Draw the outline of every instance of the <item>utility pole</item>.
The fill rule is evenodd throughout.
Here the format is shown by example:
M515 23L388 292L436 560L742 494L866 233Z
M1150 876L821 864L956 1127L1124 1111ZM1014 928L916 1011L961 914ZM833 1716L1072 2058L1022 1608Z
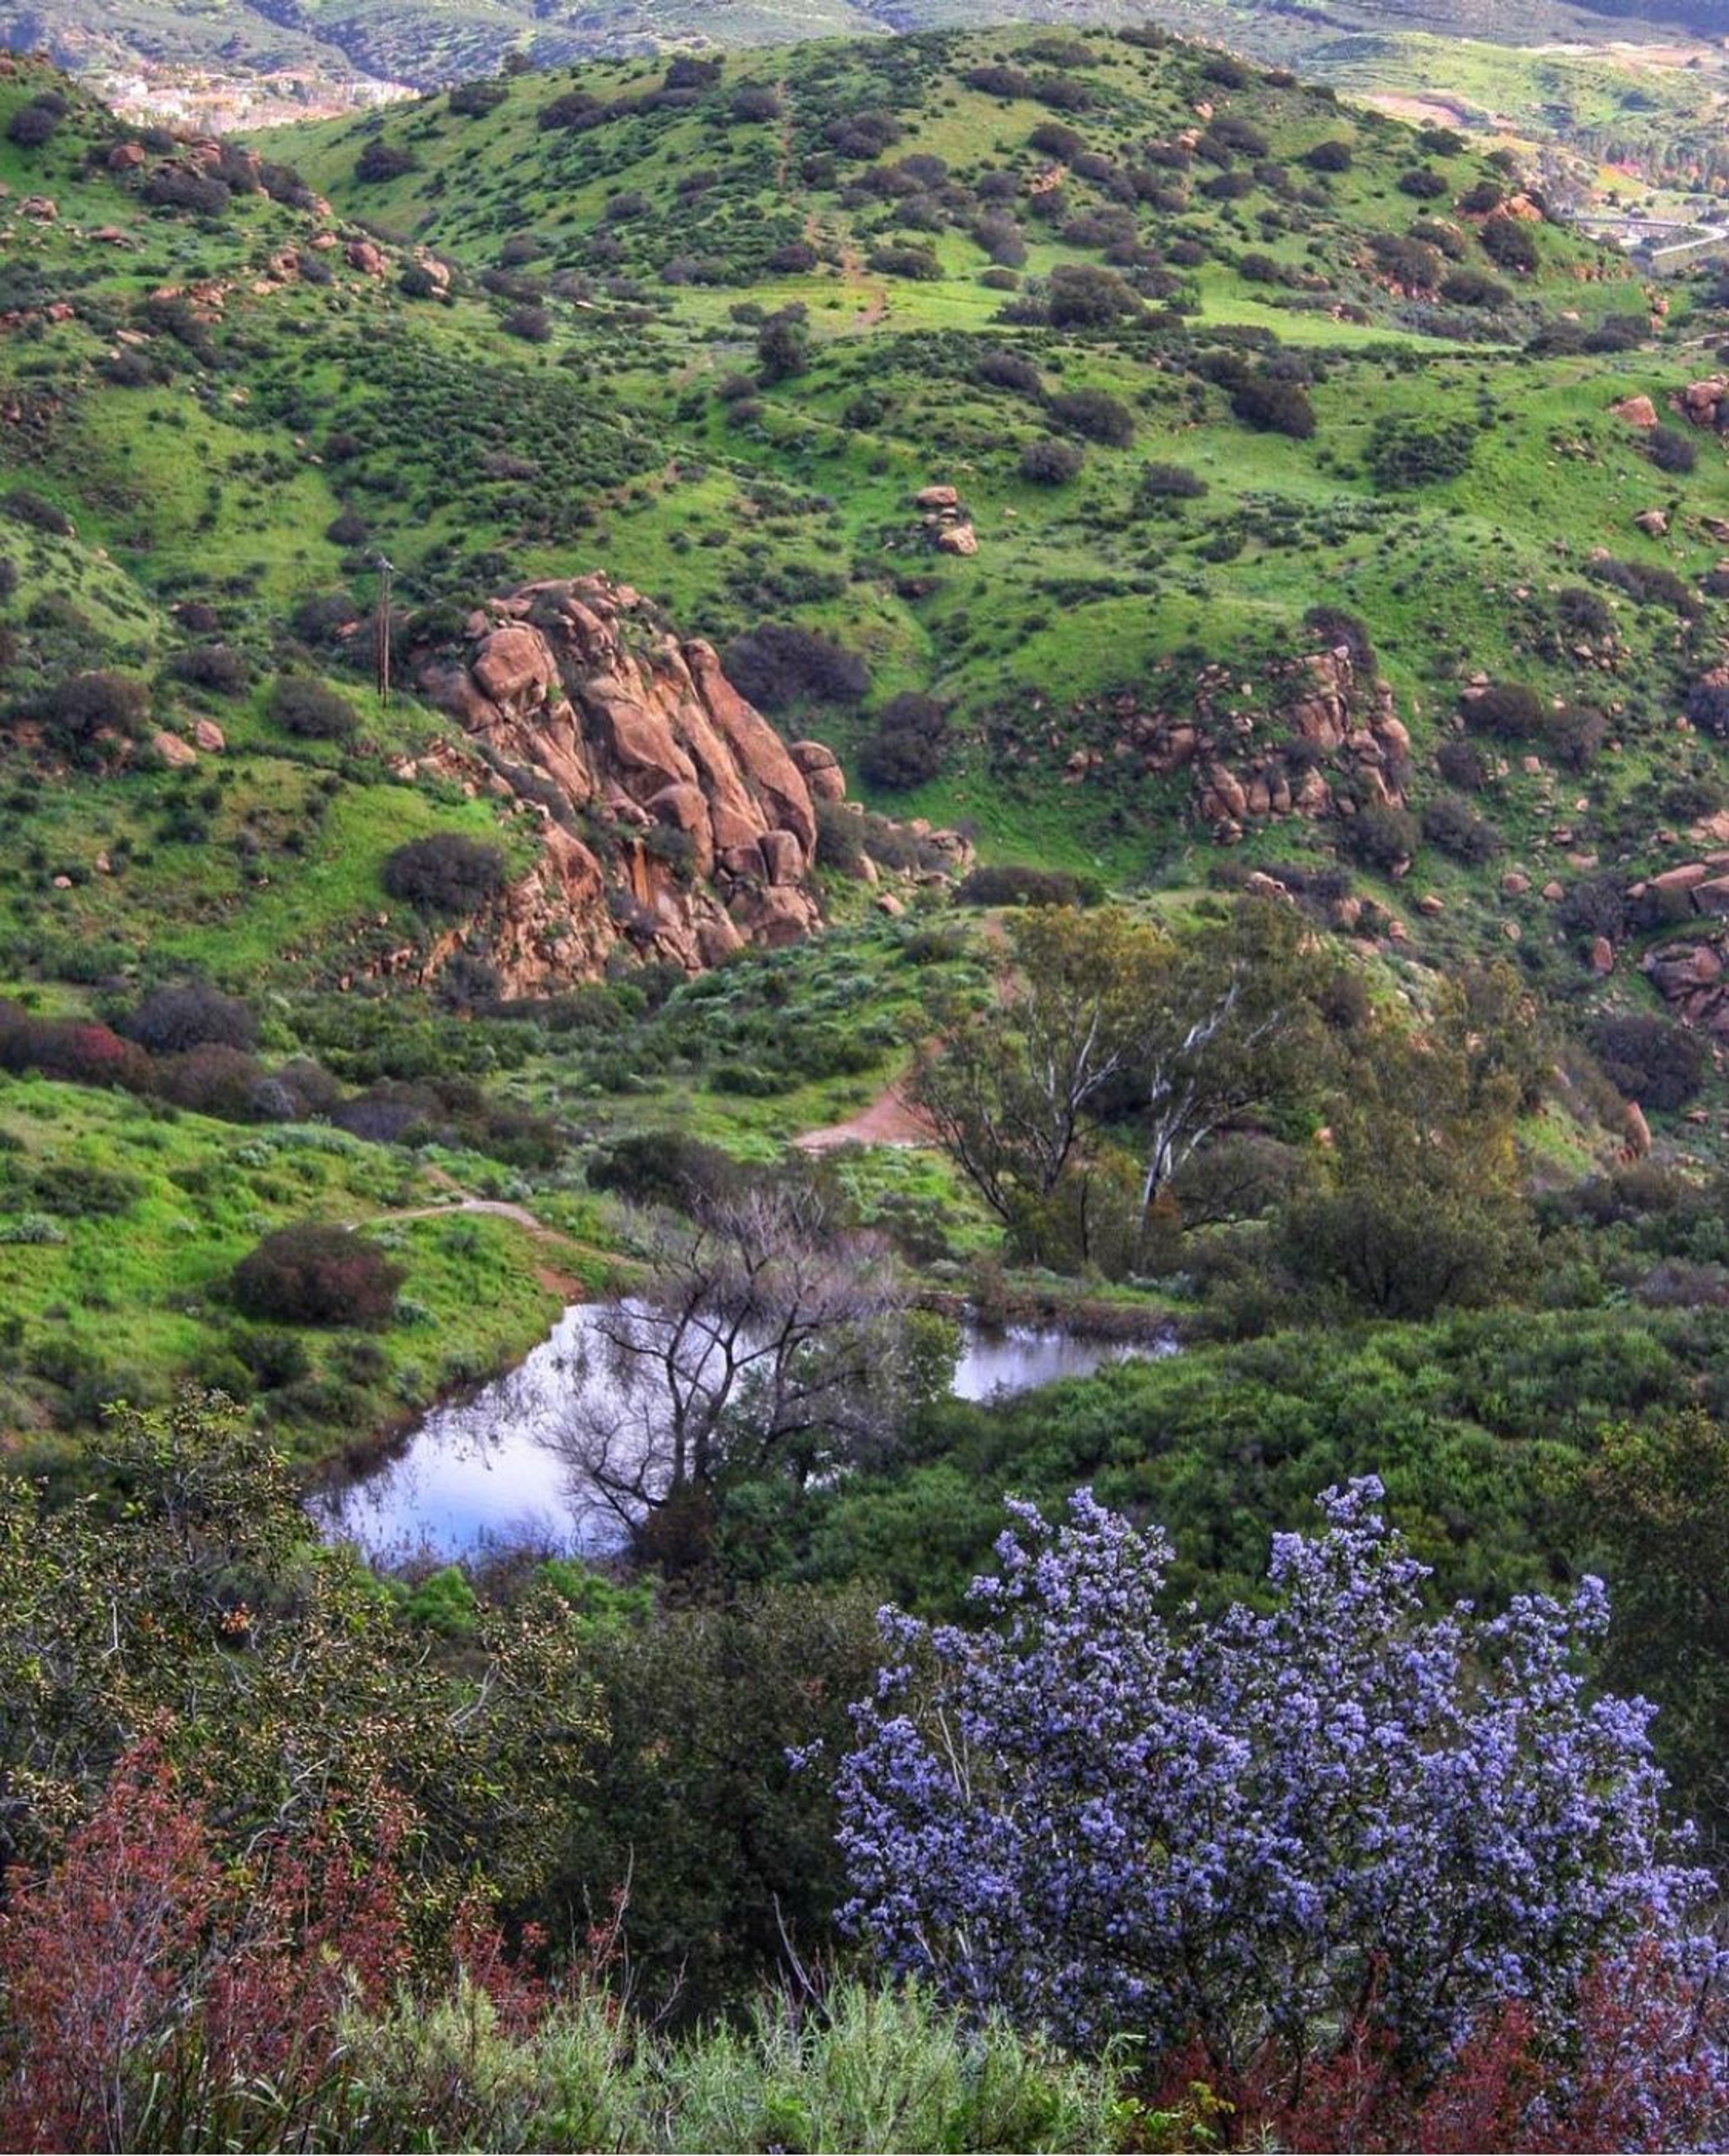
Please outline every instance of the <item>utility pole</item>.
M379 584L375 625L375 657L377 691L381 705L387 705L389 700L391 644L390 598L392 564L381 554L377 561Z

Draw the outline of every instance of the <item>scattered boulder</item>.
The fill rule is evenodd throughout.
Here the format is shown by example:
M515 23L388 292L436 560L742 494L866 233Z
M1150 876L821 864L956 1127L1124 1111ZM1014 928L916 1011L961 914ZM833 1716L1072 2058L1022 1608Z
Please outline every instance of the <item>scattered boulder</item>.
M952 555L971 557L977 553L979 546L977 532L972 525L962 523L945 527L938 535L937 544L939 550Z
M183 768L196 765L198 755L192 744L171 732L162 730L152 734L151 746L164 762L173 768Z
M1633 519L1634 525L1649 536L1660 537L1667 535L1670 528L1670 520L1667 512L1660 508L1654 507L1638 513Z
M916 506L922 510L941 510L958 508L960 499L958 489L948 485L932 485L921 489L915 497Z
M1660 423L1654 401L1647 395L1639 394L1623 400L1611 407L1612 414L1633 427L1642 429L1654 429Z
M224 732L216 722L206 717L199 717L193 724L193 741L197 749L211 753L223 753L227 747Z

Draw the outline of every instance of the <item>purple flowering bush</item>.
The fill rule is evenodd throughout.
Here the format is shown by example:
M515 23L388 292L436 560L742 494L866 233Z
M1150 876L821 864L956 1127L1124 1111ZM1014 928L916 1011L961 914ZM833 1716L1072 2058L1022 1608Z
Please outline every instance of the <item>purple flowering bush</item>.
M1664 1992L1666 2041L1615 2067L1617 2133L1624 2145L1696 2144L1729 2127L1729 2078L1720 2004L1729 1961L1703 1934L1715 1885L1665 1825L1644 1702L1593 1697L1578 1664L1607 1623L1602 1584L1587 1579L1568 1603L1523 1597L1496 1620L1424 1609L1420 1567L1377 1514L1378 1481L1326 1492L1322 1532L1274 1537L1268 1609L1168 1614L1162 1594L1170 1545L1077 1493L1060 1527L1020 1503L998 1547L1000 1575L973 1584L983 1628L930 1627L890 1609L881 1617L890 1653L874 1698L854 1708L856 1744L840 1768L841 1842L854 1892L843 1917L897 1971L981 2010L1001 2009L1085 2051L1128 2037L1143 2048L1149 2073L1183 2055L1223 2090L1278 2080L1281 2103L1366 2031L1405 2087L1434 2085L1515 2009L1522 2058L1542 2060L1542 2082L1520 2095L1524 2146L1553 2145L1608 2038L1598 2026L1623 1966Z

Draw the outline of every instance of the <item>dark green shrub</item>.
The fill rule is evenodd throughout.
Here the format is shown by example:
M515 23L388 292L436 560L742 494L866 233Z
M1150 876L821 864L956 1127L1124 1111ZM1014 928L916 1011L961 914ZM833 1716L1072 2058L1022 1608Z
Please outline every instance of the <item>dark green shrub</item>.
M1423 837L1452 858L1468 865L1480 865L1494 858L1502 848L1500 834L1490 822L1479 815L1460 795L1449 793L1440 796L1424 808L1422 821Z
M809 332L799 316L782 312L765 321L759 331L757 343L757 361L762 382L771 386L804 372L809 363Z
M863 744L859 760L860 773L868 783L890 790L908 790L927 782L941 771L950 735L946 707L935 698L910 690L895 697L879 716L876 733Z
M370 184L386 182L405 176L417 169L418 161L409 149L391 143L380 136L367 144L354 166L356 180Z
M1076 477L1085 464L1085 450L1080 444L1053 437L1030 442L1024 447L1019 460L1021 476L1039 485L1060 485Z
M1280 433L1294 439L1306 439L1313 435L1316 427L1315 413L1306 390L1299 382L1257 375L1246 380L1231 394L1231 408L1236 417L1257 430Z
M1138 483L1138 495L1142 502L1198 499L1208 492L1208 481L1188 468L1172 463L1155 461L1144 466Z
M1696 1034L1655 1014L1608 1013L1593 1020L1588 1033L1589 1044L1603 1070L1624 1096L1653 1111L1669 1112L1682 1107L1700 1092L1706 1065L1705 1051Z
M388 1322L405 1273L372 1243L337 1226L309 1222L274 1231L234 1267L230 1286L237 1307L249 1317L290 1324L376 1328Z
M358 719L351 704L311 676L295 674L280 675L271 692L268 709L271 720L289 733L303 739L339 741L351 739L357 731Z
M1540 258L1537 244L1527 223L1499 213L1488 219L1480 233L1481 247L1501 268L1521 273L1530 273L1538 267Z
M1043 382L1038 367L1029 360L1015 352L994 348L980 353L975 362L976 378L990 386L1010 390L1034 399L1043 395Z
M510 94L507 84L498 79L485 79L457 85L449 91L447 100L449 110L459 117L484 118L506 101Z
M1401 192L1415 199L1425 201L1438 199L1448 192L1446 181L1443 176L1429 167L1409 168L1400 175L1397 183Z
M144 199L153 206L184 210L202 217L217 217L226 212L232 197L228 186L218 177L177 166L166 166L151 173L143 187Z
M150 699L147 684L133 675L112 671L98 670L73 675L43 692L38 706L50 728L69 738L83 742L105 732L132 737L141 731L149 715Z
M1729 738L1729 669L1718 669L1694 683L1687 697L1686 715L1691 725L1721 739Z
M1501 738L1520 739L1538 735L1547 729L1551 717L1550 706L1537 690L1524 682L1493 683L1465 698L1462 707L1470 731Z
M1441 297L1455 305L1492 308L1506 305L1513 296L1509 288L1496 280L1473 270L1461 269L1447 275L1439 288Z
M1339 173L1350 170L1355 159L1351 144L1341 140L1330 139L1316 145L1305 154L1302 161L1312 170L1325 173Z
M1103 326L1142 313L1144 305L1139 295L1116 271L1085 264L1059 264L1052 272L1045 311L1051 326L1058 327Z
M1415 856L1422 835L1415 819L1409 813L1374 803L1342 821L1339 842L1341 850L1356 862L1385 873Z
M1135 424L1131 409L1119 398L1101 389L1084 388L1053 396L1048 407L1051 418L1059 425L1091 441L1111 447L1127 447L1134 439Z
M1696 465L1697 454L1694 443L1675 429L1660 425L1647 431L1644 439L1644 453L1654 465L1665 473L1677 475L1690 474Z
M793 624L770 621L760 624L726 646L724 670L743 696L765 711L779 711L804 702L853 705L860 701L869 688L870 673L863 660L827 636Z
M72 518L59 506L28 489L18 486L0 497L0 506L14 520L56 536L69 537L75 534Z
M153 1055L177 1054L207 1043L249 1050L257 1044L257 1022L245 1003L195 981L158 989L146 997L120 1025L121 1031Z
M536 126L543 131L569 130L593 121L601 110L599 102L591 93L574 89L552 100L537 111Z
M1366 459L1377 487L1383 491L1399 491L1442 482L1460 475L1470 468L1477 438L1476 429L1465 420L1422 419L1383 413L1372 428L1366 448Z
M194 646L175 654L168 664L176 678L192 685L229 697L243 693L249 683L250 669L244 654L223 644L210 644Z
M7 139L17 146L27 149L39 147L48 141L59 128L65 110L64 101L55 97L49 99L39 98L19 108L13 115L7 128Z
M507 867L501 850L455 833L435 833L405 844L390 855L383 865L382 880L391 896L432 915L459 916L472 913L503 890Z
M957 885L954 896L957 904L981 906L1090 906L1100 902L1104 889L1095 879L1080 877L1066 872L1023 865L1002 865L975 868Z
M723 1149L680 1131L669 1128L632 1134L613 1140L588 1161L587 1173L591 1186L639 1204L665 1206L695 1214L741 1195L751 1180L746 1169Z

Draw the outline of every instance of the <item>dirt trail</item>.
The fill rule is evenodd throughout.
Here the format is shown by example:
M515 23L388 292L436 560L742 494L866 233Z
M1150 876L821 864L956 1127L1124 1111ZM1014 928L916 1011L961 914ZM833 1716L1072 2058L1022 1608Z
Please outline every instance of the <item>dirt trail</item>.
M567 1242L572 1239L541 1222L524 1206L515 1203L480 1199L465 1195L455 1202L381 1214L367 1224L405 1222L465 1214L482 1214L511 1220L541 1240Z
M444 1170L434 1167L428 1170L428 1179L455 1194L451 1202L382 1213L367 1221L350 1224L351 1228L372 1227L463 1214L482 1215L505 1219L522 1228L543 1252L546 1261L535 1265L535 1277L542 1288L567 1303L590 1300L595 1292L592 1283L555 1262L559 1253L584 1253L591 1257L605 1255L565 1232L546 1224L521 1204L475 1197L464 1192Z
M896 1084L848 1121L803 1132L793 1142L798 1150L820 1154L851 1142L869 1145L929 1145L934 1142L934 1132L921 1115L907 1101Z

